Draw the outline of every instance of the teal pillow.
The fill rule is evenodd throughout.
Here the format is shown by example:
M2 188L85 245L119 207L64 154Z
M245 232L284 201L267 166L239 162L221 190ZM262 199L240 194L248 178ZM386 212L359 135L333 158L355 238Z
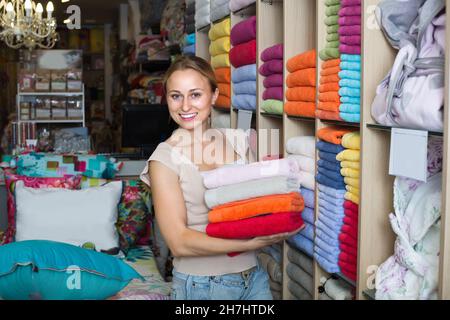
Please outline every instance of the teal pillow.
M143 279L132 267L115 257L102 253L59 242L43 240L30 240L11 243L0 247L0 298L7 300L101 300L113 296L127 285L132 279L137 278Z

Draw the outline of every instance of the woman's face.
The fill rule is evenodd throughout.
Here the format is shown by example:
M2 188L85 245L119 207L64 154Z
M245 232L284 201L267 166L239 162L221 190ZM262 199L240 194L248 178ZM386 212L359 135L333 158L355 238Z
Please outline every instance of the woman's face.
M218 96L218 89L213 94L208 79L198 72L192 69L187 69L176 71L170 76L167 82L167 101L170 114L174 121L182 128L187 130L191 130L206 123L210 114L212 105L214 104Z

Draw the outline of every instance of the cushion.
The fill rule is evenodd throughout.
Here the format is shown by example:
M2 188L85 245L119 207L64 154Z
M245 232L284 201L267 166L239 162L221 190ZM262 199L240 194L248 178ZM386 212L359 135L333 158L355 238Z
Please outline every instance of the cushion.
M110 251L119 247L118 234L115 224L118 218L118 207L121 197L123 185L121 181L112 182L103 186L80 190L54 189L45 188L39 189L27 188L22 181L17 181L15 190L16 202L16 232L15 241L34 240L51 240L81 246L89 244L99 251Z
M142 278L132 267L117 258L101 253L85 249L68 244L51 241L39 240L32 240L8 244L0 247L0 295L1 299L28 300L44 299L49 300L64 300L105 299L114 295L127 285L134 278Z
M77 189L80 187L81 176L68 176L60 178L35 178L17 175L7 171L5 171L5 178L7 194L7 207L8 227L4 236L2 239L1 244L6 244L13 241L15 234L15 199L14 194L15 186L17 181L23 181L26 187L35 188L54 188Z

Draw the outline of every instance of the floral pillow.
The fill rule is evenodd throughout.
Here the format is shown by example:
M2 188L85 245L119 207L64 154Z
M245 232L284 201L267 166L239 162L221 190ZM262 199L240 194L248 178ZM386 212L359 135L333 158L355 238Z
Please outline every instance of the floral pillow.
M11 172L5 171L5 178L7 193L8 228L0 242L1 245L9 243L14 241L15 231L15 223L16 209L14 193L16 181L23 181L25 187L36 188L51 188L80 189L81 176L67 176L59 178L38 178L22 176L15 174Z

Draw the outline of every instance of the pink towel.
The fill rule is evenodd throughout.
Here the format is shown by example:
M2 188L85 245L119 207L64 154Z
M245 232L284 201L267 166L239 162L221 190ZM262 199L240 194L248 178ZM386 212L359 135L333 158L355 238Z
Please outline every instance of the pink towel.
M282 87L283 85L283 75L281 74L274 74L269 76L264 79L263 84L265 88L276 87Z
M341 7L354 6L359 5L361 4L361 0L342 0L340 1Z
M361 25L355 25L351 26L345 26L339 27L338 31L339 35L344 36L361 35Z
M261 60L265 62L276 59L283 59L283 44L278 44L264 50L261 54Z
M361 36L359 35L353 35L349 36L340 36L340 42L341 44L352 45L361 45Z
M256 39L256 16L252 16L252 17L240 22L233 27L231 31L230 40L232 45L234 46Z
M273 74L283 74L283 60L279 59L274 59L276 60L272 60L265 62L260 66L259 71L260 74L267 77Z
M263 95L263 100L267 100L271 99L283 101L283 87L272 87L264 90Z
M360 55L361 53L361 49L360 45L352 45L340 44L339 47L340 52L343 54L347 54Z
M339 26L358 25L362 24L361 23L361 16L343 16L338 19L338 22Z
M341 7L339 10L339 15L340 17L349 16L361 16L361 6L359 5L354 5L356 6L351 6Z

